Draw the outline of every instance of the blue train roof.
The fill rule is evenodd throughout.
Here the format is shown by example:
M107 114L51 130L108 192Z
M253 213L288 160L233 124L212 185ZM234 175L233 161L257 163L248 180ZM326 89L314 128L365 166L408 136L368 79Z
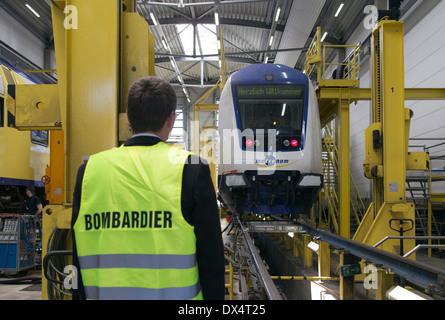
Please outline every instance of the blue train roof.
M307 84L308 80L306 75L299 71L284 65L276 64L253 64L239 70L231 76L232 85L247 84L255 84L280 83ZM273 75L273 80L269 77L268 79L265 75Z

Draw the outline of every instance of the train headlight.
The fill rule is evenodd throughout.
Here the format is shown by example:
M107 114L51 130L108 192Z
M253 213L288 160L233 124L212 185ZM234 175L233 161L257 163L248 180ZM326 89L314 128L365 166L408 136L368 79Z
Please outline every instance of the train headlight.
M290 145L289 139L288 141L287 139L283 141L283 145L287 147Z
M299 181L298 184L299 187L320 187L322 184L322 177L321 175L305 174L307 175L302 175L302 176Z
M232 174L229 174L225 176L225 183L227 187L248 187L251 185L250 184L246 176L242 173L236 173Z

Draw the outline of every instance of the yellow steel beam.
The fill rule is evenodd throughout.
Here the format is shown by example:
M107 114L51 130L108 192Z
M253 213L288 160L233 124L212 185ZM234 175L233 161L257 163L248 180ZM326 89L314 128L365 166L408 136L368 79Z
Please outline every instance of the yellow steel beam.
M23 71L27 73L57 73L57 70L55 69L24 69Z
M338 109L339 131L338 135L339 139L338 148L338 157L339 164L338 168L339 172L339 181L340 179L339 187L340 221L340 235L346 238L350 239L350 118L349 120L350 114L349 108L350 102L349 100L339 100Z
M430 202L434 203L435 202L440 202L445 203L445 193L433 193L431 194L431 198Z
M341 88L323 87L319 87L318 94L318 98L321 100L344 99L348 97L352 102L372 100L372 92L371 88ZM445 88L405 88L405 101L412 100L441 100L445 99Z

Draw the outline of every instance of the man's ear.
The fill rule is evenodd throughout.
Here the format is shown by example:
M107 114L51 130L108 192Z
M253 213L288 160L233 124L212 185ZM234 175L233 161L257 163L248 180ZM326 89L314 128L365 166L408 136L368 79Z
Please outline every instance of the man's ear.
M171 123L170 124L171 127L173 127L176 117L176 115L175 111L172 111L168 119Z

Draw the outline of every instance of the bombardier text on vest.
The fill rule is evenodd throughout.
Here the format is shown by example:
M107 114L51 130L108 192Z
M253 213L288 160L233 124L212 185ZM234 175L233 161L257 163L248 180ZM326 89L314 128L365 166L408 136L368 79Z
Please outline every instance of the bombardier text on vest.
M90 214L85 214L85 230L87 231L95 229L96 230L100 229L133 228L161 228L168 229L172 228L172 213L168 211L126 211L123 213L115 211L116 212L106 212Z

